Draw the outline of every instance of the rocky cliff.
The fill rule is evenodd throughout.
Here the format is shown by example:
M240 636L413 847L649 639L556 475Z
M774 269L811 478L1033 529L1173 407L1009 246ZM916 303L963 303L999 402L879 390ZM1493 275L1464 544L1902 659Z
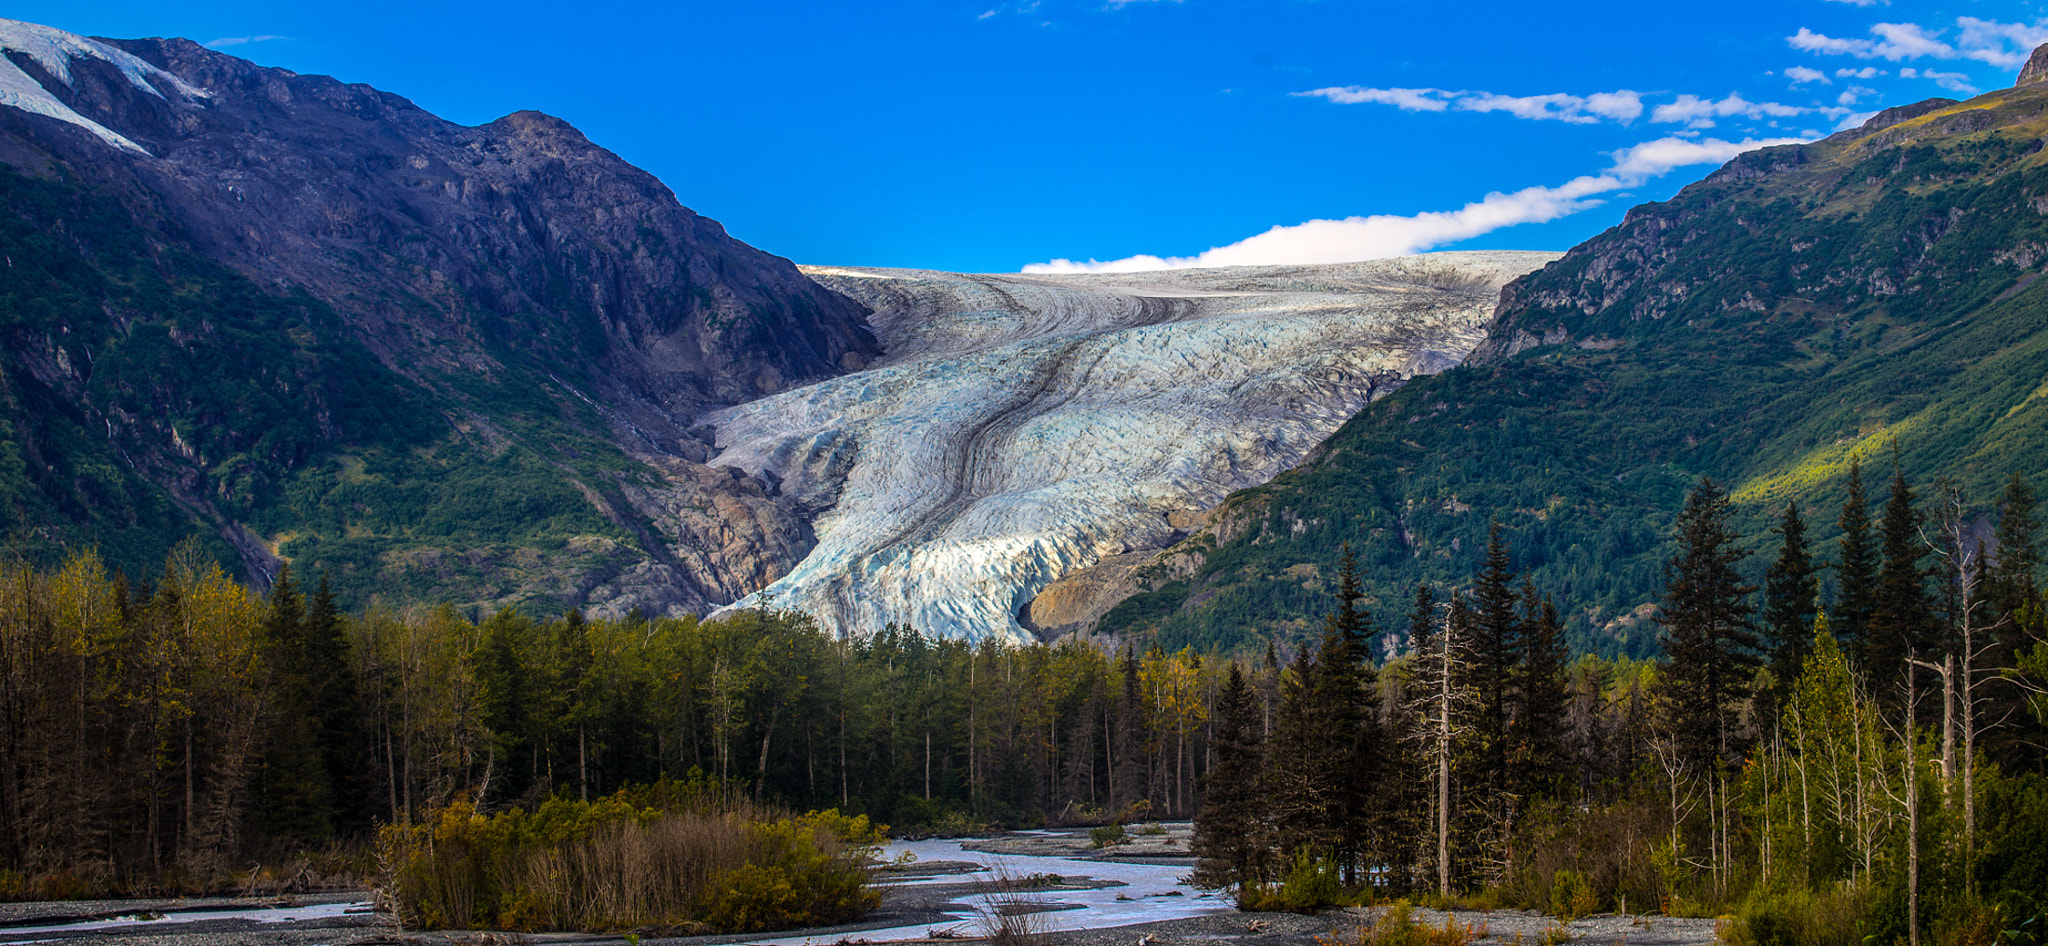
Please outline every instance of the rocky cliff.
M260 294L307 297L340 320L340 334L313 345L358 347L410 385L406 396L440 419L441 434L419 433L404 449L467 450L482 464L518 446L561 475L607 526L581 533L602 555L565 554L544 590L514 582L480 601L502 603L536 595L558 604L606 603L657 610L700 609L747 592L790 566L810 545L808 527L775 503L771 486L702 464L710 450L692 431L697 414L858 368L879 352L861 306L808 280L787 261L748 247L680 204L670 190L553 117L524 111L472 129L444 121L391 94L325 77L265 68L179 40L93 40L13 20L0 22L0 160L21 177L129 217L129 229L149 235L137 258L162 260L170 251L224 265ZM129 471L171 491L179 507L231 542L260 581L279 554L321 564L316 546L343 538L289 523L268 497L231 498L220 483L237 462L262 494L288 492L321 464L389 441L390 430L328 428L293 456L251 455L264 431L189 450L174 418L184 409L188 426L238 426L239 417L194 408L217 377L158 393L150 410L118 412L83 368L56 385L24 367L46 348L81 366L115 340L96 326L58 319L7 325L15 386L38 385L126 454ZM41 471L39 501L78 528L91 511L52 438L27 436L29 464ZM386 548L356 550L352 580L367 584L420 565L412 553L473 555L475 548L407 548L396 524ZM208 333L235 328L233 307L202 317L178 344L212 350ZM25 185L11 189L17 217L47 231L63 204L27 206ZM98 268L112 259L83 234L56 249ZM105 297L118 280L70 287Z
M1442 253L1360 264L1191 270L1109 276L1007 276L810 267L813 278L869 305L887 356L868 370L710 413L720 454L713 460L771 481L814 520L819 543L794 570L740 606L771 600L859 634L899 621L943 636L1021 638L1075 629L1091 618L1124 564L1185 537L1227 493L1261 483L1299 462L1357 410L1409 380L1454 366L1479 339L1503 283L1554 258L1554 253Z

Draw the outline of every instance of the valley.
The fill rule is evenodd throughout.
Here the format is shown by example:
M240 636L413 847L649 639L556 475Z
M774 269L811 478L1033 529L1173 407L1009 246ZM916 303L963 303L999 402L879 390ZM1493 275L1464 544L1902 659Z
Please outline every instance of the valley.
M1074 630L1114 602L1105 594L1040 594L1099 565L1110 570L1187 536L1229 492L1259 484L1299 462L1351 415L1410 379L1454 366L1481 339L1500 285L1554 258L1551 253L1444 253L1359 264L1179 271L1118 276L1009 276L805 267L806 275L867 305L884 354L869 369L707 414L719 452L711 461L772 482L813 519L818 544L791 572L733 607L773 602L862 638L896 622L947 638L1024 640Z

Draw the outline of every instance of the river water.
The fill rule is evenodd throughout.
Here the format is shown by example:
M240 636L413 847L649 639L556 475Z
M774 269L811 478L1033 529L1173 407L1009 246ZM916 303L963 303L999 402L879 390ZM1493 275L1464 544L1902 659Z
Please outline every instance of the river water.
M1000 854L968 849L977 839L893 841L884 852L890 859L912 854L914 860L891 885L959 884L983 882L995 877L1021 878L1033 875L1057 875L1071 882L1083 878L1115 884L1097 889L1039 889L1008 895L1012 902L1022 896L1047 909L1034 915L1036 929L1051 931L1107 928L1233 911L1230 899L1186 885L1181 879L1193 869L1185 865L1101 861L1085 858ZM979 920L992 909L988 894L978 893L961 897L945 909L950 921L846 933L757 940L763 946L826 946L847 938L879 942L930 938L935 932L979 936ZM986 869L978 872L917 874L917 863L972 861Z

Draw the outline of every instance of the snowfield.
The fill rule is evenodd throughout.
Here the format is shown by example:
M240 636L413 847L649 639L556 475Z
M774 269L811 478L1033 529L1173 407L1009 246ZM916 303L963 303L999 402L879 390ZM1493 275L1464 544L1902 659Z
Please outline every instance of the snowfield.
M772 606L806 611L842 633L868 635L895 621L950 637L1029 639L1018 612L1050 583L1111 555L1170 546L1231 491L1261 484L1297 463L1355 412L1409 378L1453 367L1480 341L1502 285L1558 254L1501 251L1441 253L1351 264L1168 271L1109 275L971 275L905 270L804 267L809 276L868 305L886 357L866 370L713 413L719 455L712 460L773 479L813 517L818 544L790 574L731 608Z

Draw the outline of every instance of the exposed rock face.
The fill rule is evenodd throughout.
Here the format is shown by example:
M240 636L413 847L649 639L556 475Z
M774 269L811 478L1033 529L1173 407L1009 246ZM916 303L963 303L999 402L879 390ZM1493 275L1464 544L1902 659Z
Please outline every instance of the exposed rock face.
M1454 366L1480 340L1502 284L1555 258L1555 253L1442 253L1357 264L1188 270L1107 276L964 275L902 270L806 268L814 278L868 304L887 355L875 368L712 413L719 453L715 459L766 479L815 520L818 544L795 570L740 606L771 601L815 614L829 626L862 635L897 621L946 636L1026 638L1019 612L1053 582L1118 556L1167 546L1187 535L1228 492L1264 482L1296 463L1361 407L1412 377ZM1035 610L1053 622L1088 613L1090 595L1068 589Z
M24 173L123 196L138 214L168 216L182 246L236 268L284 295L300 288L337 310L363 345L434 398L459 403L467 381L528 383L594 407L613 428L604 434L651 467L653 483L633 481L610 490L578 483L607 518L638 533L636 564L619 573L579 573L570 600L606 609L699 610L730 600L788 569L811 546L810 528L776 500L771 485L701 465L711 451L691 430L704 408L734 404L860 367L880 352L860 305L809 281L790 262L747 246L680 204L668 188L549 115L522 111L473 129L441 120L397 96L330 78L260 67L180 39L96 40L16 21L0 21L0 160ZM206 516L247 558L249 576L262 582L268 553L241 525ZM194 460L169 442L123 448ZM450 407L458 428L489 407ZM180 496L195 516L203 497Z
M371 87L259 66L182 40L95 41L72 37L74 46L101 54L72 59L68 76L36 75L50 94L148 154L81 139L75 128L0 108L17 167L30 147L104 182L133 180L166 201L208 254L232 261L270 282L297 285L342 308L386 356L450 369L493 370L487 342L504 342L548 359L621 407L646 436L672 447L697 409L735 403L839 372L877 352L860 307L807 281L788 262L730 239L721 226L686 209L661 182L592 143L567 123L537 112L517 112L478 128L461 127ZM26 74L44 72L42 58L21 56ZM168 96L149 87L144 78L172 88Z
M2041 82L2048 81L2048 43L2036 48L2017 77L2015 87L2025 86Z

